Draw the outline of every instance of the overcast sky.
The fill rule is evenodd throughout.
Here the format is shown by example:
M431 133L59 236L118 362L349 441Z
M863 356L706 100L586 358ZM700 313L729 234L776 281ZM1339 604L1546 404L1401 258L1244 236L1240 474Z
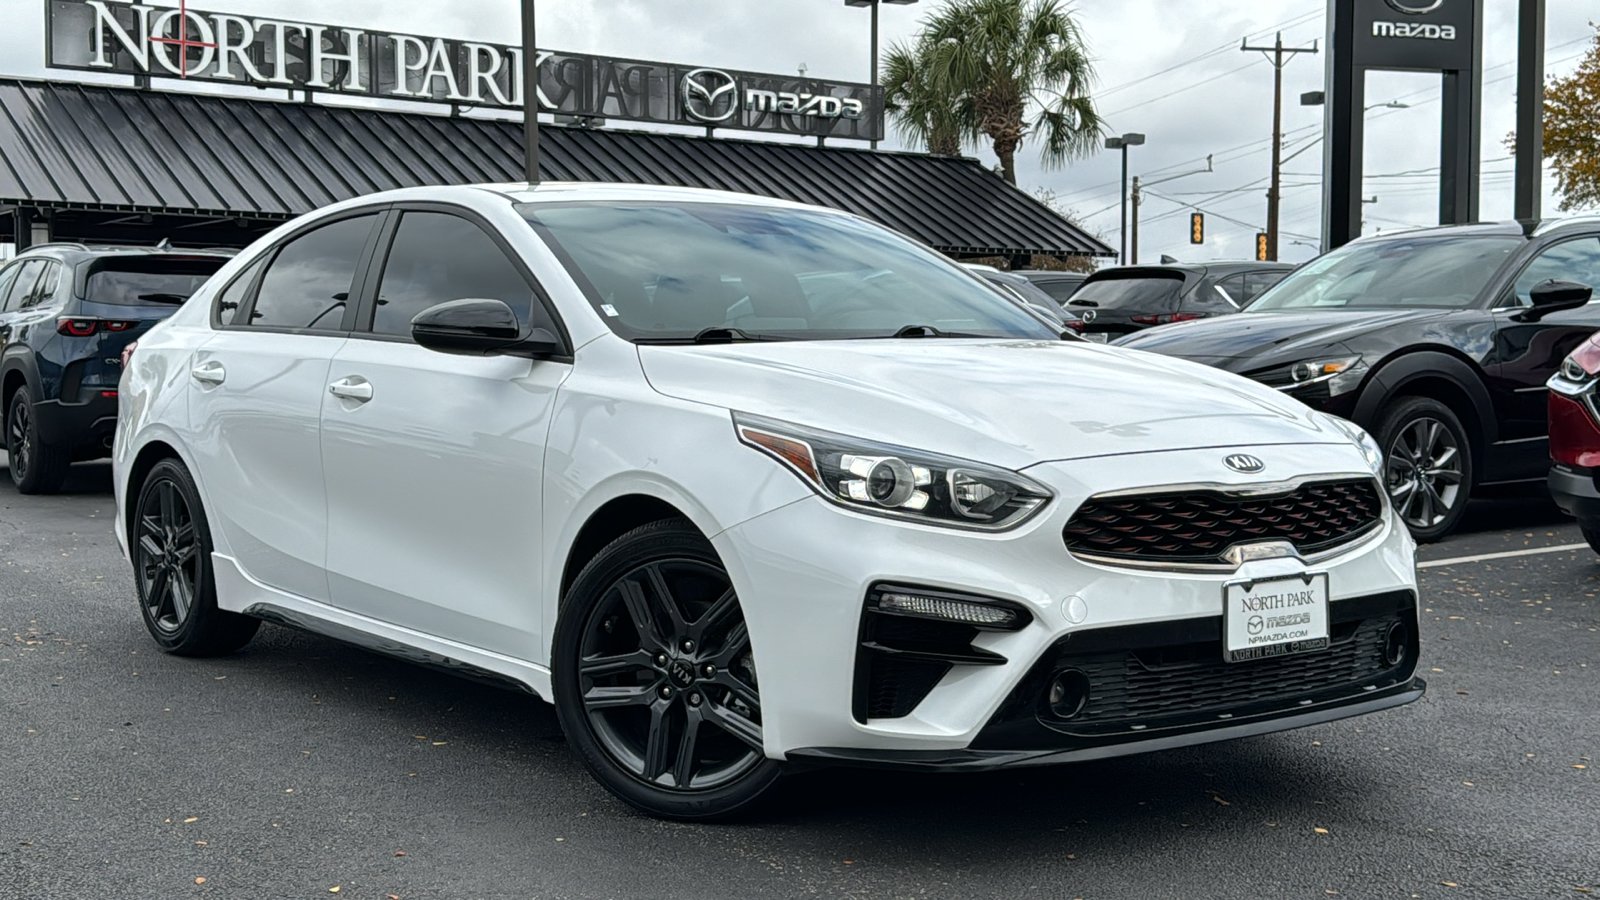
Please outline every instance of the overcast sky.
M1323 47L1325 0L1081 0L1073 6L1096 59L1099 108L1116 132L1143 131L1149 143L1132 151L1131 171L1151 181L1203 167L1207 153L1215 156L1215 170L1154 185L1143 212L1140 256L1147 261L1167 252L1181 259L1238 258L1252 253L1253 233L1264 228L1271 127L1272 69L1262 55L1240 52L1239 41L1266 42L1281 28L1286 45ZM834 0L539 0L539 44L545 48L765 71L791 71L803 63L816 77L867 81L870 12ZM1369 111L1365 196L1378 201L1366 207L1368 231L1436 223L1440 93L1438 77L1385 72L1368 79L1368 105L1400 102L1409 106ZM518 0L194 0L198 8L514 44L519 41ZM1293 261L1310 257L1319 229L1321 149L1321 109L1297 106L1300 93L1323 88L1324 56L1298 55L1285 69L1285 155L1307 148L1285 164L1282 257ZM1511 165L1502 139L1513 130L1516 0L1486 0L1482 218L1511 217ZM1019 183L1027 190L1047 189L1115 246L1117 242L1119 156L1105 151L1061 169L1044 171L1026 145L1019 157ZM0 0L7 26L0 34L0 74L44 76L42 5L38 0ZM1566 75L1587 48L1596 7L1590 0L1549 0L1547 47L1548 72ZM882 7L883 43L909 37L940 0L923 0L915 5ZM1192 204L1210 212L1206 245L1187 244L1187 212ZM1546 214L1554 214L1553 179L1546 175ZM52 77L82 80L83 72L55 72ZM993 155L981 149L976 154L992 165Z

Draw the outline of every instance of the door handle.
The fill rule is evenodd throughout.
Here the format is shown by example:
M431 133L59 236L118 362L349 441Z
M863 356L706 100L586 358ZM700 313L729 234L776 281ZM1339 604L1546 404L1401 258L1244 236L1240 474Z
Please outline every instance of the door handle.
M225 369L221 363L213 360L200 364L191 370L192 377L199 382L211 385L220 385L225 381L226 373Z
M365 403L373 398L373 387L371 383L358 376L350 376L334 382L329 385L329 392L333 395L342 399L352 400Z

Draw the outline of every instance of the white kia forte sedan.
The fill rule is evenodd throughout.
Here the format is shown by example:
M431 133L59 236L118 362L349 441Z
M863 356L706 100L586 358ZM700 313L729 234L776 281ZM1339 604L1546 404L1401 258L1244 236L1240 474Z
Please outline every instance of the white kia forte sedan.
M386 653L509 684L552 702L576 752L605 787L642 810L686 820L726 815L752 803L791 765L837 764L971 770L1091 759L1271 732L1399 706L1420 697L1414 546L1380 487L1380 453L1363 431L1250 381L1199 365L1065 338L942 256L849 214L741 195L631 186L546 184L404 190L341 203L282 226L233 260L172 317L141 339L126 361L115 453L119 536L133 564L144 622L163 649L181 655L223 654L243 647L263 620L331 635Z

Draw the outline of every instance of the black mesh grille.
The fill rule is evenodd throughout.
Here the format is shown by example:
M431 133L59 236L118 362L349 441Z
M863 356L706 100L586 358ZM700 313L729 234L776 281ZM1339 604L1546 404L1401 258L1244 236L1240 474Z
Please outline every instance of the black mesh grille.
M1064 541L1072 552L1140 561L1206 564L1225 562L1222 554L1234 544L1273 540L1290 541L1303 555L1333 548L1378 527L1382 507L1375 482L1366 478L1309 483L1279 495L1243 497L1212 491L1165 492L1138 496L1088 500L1076 511L1064 530Z
M892 657L880 657L873 660L867 687L866 718L895 718L907 715L927 696L951 667L951 663L927 660L911 660Z

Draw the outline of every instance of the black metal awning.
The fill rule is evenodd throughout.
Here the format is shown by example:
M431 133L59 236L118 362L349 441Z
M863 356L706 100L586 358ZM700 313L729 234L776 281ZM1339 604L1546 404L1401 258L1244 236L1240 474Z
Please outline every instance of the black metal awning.
M0 80L0 207L41 210L54 219L58 238L137 233L140 224L183 216L225 238L229 225L250 231L330 203L381 190L419 185L521 181L522 127L514 122L9 78ZM1113 255L1113 250L971 159L639 132L554 127L541 129L542 175L548 180L607 181L713 188L764 195L847 210L885 225L956 256Z

